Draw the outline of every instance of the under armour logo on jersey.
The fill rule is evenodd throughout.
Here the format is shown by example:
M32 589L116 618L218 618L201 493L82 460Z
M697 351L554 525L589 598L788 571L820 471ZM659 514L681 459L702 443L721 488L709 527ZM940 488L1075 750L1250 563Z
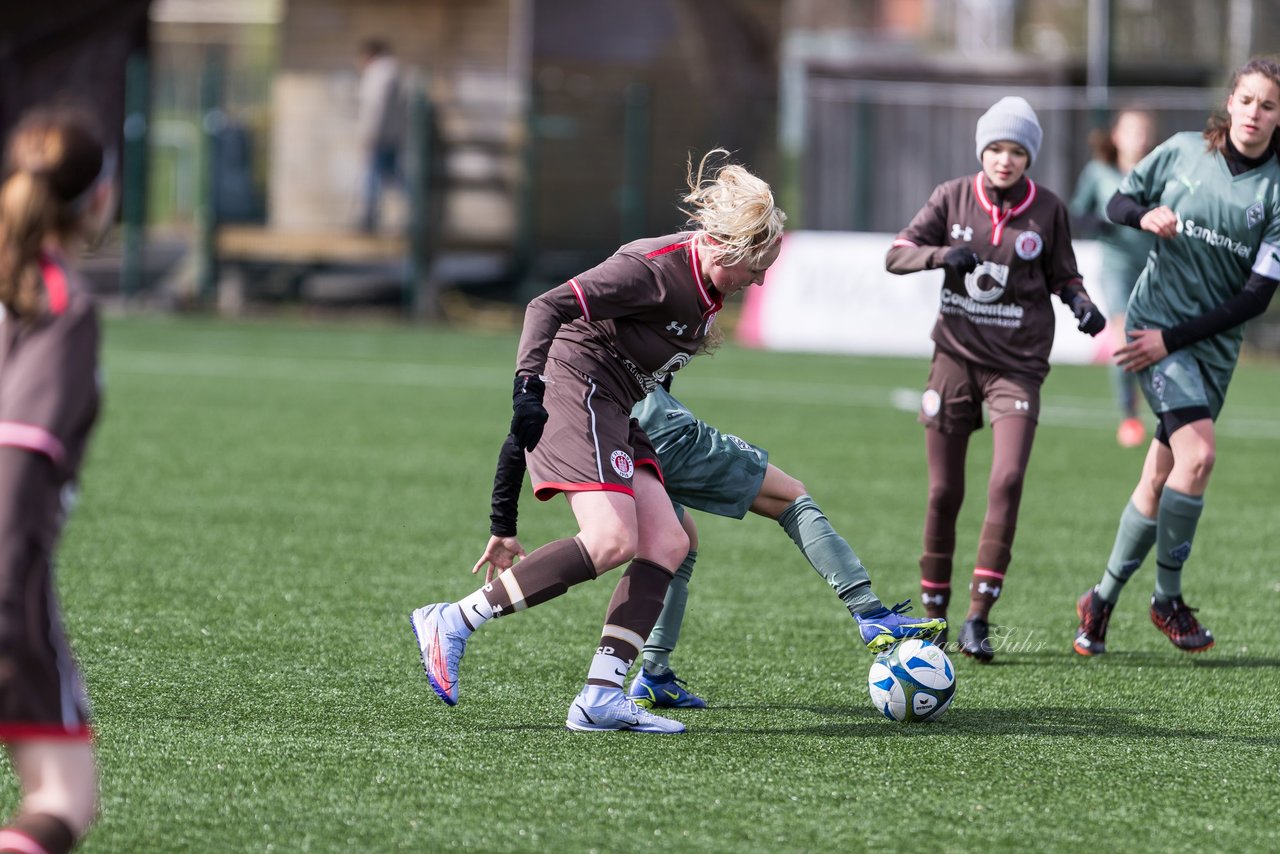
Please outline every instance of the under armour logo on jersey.
M672 331L678 336L682 336L688 327L687 324L681 324L673 320L665 327L667 331Z
M951 234L952 239L968 241L972 241L973 227L963 226L957 223L952 225Z
M1030 408L1029 401L1023 400L1014 400L1014 409L1020 411L1029 411Z
M977 591L980 595L989 594L994 599L998 599L1002 588L998 585L993 585L983 581L977 585Z

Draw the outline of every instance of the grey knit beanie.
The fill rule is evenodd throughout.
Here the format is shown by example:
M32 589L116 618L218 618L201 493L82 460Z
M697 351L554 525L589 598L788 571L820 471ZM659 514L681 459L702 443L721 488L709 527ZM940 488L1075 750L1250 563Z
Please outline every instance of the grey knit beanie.
M1015 96L1010 96L1001 99L979 118L976 127L976 153L980 163L984 149L995 141L1011 141L1023 147L1029 154L1028 168L1035 162L1042 140L1042 131L1035 112L1025 99Z

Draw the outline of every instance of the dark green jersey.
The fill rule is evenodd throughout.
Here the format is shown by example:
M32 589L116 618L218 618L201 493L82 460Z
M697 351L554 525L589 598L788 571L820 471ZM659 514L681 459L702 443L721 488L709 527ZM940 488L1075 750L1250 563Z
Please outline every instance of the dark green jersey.
M1120 184L1119 191L1147 206L1169 206L1178 217L1177 235L1170 239L1158 239L1129 304L1128 327L1166 329L1203 314L1240 292L1253 270L1274 278L1280 270L1280 164L1274 156L1261 166L1233 177L1221 152L1207 149L1201 133L1177 133L1142 160ZM1238 358L1244 329L1238 326L1187 347L1205 366L1230 372Z
M1146 263L1154 238L1150 233L1112 223L1106 213L1107 205L1125 176L1114 166L1099 160L1091 160L1080 173L1070 205L1071 212L1077 216L1093 216L1099 221L1098 239L1102 248L1103 278L1116 278L1127 290L1131 289ZM1113 309L1123 309L1123 306L1109 306Z

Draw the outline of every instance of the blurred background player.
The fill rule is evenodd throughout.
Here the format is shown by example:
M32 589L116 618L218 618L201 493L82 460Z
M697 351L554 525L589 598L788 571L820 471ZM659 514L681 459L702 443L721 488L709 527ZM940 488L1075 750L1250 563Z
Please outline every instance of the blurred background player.
M1155 546L1157 571L1150 613L1153 623L1179 648L1193 653L1211 648L1215 640L1182 599L1181 570L1190 553L1216 454L1215 421L1222 408L1243 340L1242 323L1265 312L1280 279L1280 169L1277 124L1280 119L1280 63L1255 58L1236 71L1229 84L1225 115L1212 116L1204 133L1177 133L1140 162L1120 186L1107 208L1111 220L1156 235L1155 248L1131 298L1128 314L1128 343L1116 353L1120 366L1139 374L1145 398L1158 421L1137 485L1121 515L1116 540L1101 581L1078 600L1079 627L1073 648L1081 655L1103 654L1109 617L1123 587Z
M65 852L88 830L97 810L97 776L86 694L65 637L53 584L53 556L99 406L98 371L99 325L87 288L70 264L79 240L101 234L114 212L113 157L106 155L93 123L85 115L66 109L39 109L26 114L9 139L6 175L0 194L0 477L0 729L22 789L22 802L9 824L0 831L0 851Z
M1085 232L1094 232L1101 245L1101 269L1098 286L1110 316L1109 325L1117 348L1125 344L1125 309L1137 279L1145 265L1154 240L1149 233L1113 224L1106 216L1106 207L1121 181L1155 144L1155 129L1153 115L1141 110L1130 109L1119 112L1109 130L1097 129L1089 137L1094 156L1081 172L1069 208ZM1117 442L1124 447L1138 447L1146 440L1146 427L1138 415L1138 383L1135 375L1113 364L1110 371L1122 419L1117 431Z
M406 128L407 118L401 86L401 70L388 42L374 37L362 43L358 56L360 73L358 94L357 130L364 163L364 180L362 185L360 227L365 232L376 232L379 228L382 193L387 186L403 187L400 159Z
M705 700L688 691L669 664L678 641L688 598L688 588L698 552L697 529L686 507L739 520L749 511L777 521L857 620L861 641L877 654L909 636L929 640L945 628L945 621L905 617L906 601L889 610L874 594L867 571L849 544L833 527L801 482L769 462L769 452L712 426L698 418L661 385L633 408L632 415L654 444L663 473L665 489L673 501L691 546L668 588L661 613L644 646L642 667L629 686L628 696L644 707L705 708ZM525 463L510 435L500 455L494 488L490 540L473 573L486 566L486 582L509 567L525 552L516 537L519 495Z
M628 563L608 607L605 625L583 689L570 707L565 726L576 731L684 732L684 725L638 708L623 692L625 678L658 617L670 580L689 550L689 541L664 491L656 451L630 415L633 405L719 338L713 322L725 299L758 282L778 256L785 217L767 184L740 165L713 162L728 153L717 149L687 170L689 193L683 198L696 231L628 243L601 264L532 300L527 309L517 359L511 432L523 451L538 499L565 495L581 529L575 536L543 545L506 573L458 602L433 604L413 611L411 620L432 689L449 705L457 702L457 669L469 635L489 620L540 604L623 563Z
M987 663L994 657L988 614L1001 593L1010 559L1022 490L1040 408L1040 388L1048 371L1055 324L1050 294L1055 294L1073 310L1082 331L1097 336L1106 323L1082 285L1072 247L1065 203L1024 174L1038 155L1043 135L1035 112L1023 98L1005 97L989 109L976 123L976 153L983 170L939 185L887 253L887 270L899 274L938 268L944 269L940 311L932 333L935 350L918 420L925 425L929 486L921 567L922 598L929 616L945 618L949 604L956 523L965 491L965 461L970 435L982 426L982 405L985 401L990 415L994 451L988 486L988 501L970 588L970 605L958 642L962 653Z

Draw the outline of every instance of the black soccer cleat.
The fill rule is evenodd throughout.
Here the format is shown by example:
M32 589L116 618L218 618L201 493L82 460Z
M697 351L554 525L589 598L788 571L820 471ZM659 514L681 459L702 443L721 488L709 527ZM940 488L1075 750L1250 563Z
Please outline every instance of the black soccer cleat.
M1180 595L1161 604L1153 595L1150 612L1152 621L1170 640L1176 647L1189 652L1199 652L1207 650L1213 646L1215 641L1210 631L1200 623L1194 615L1196 610L1187 606Z
M1097 592L1097 588L1093 587L1084 593L1077 602L1077 611L1080 621L1073 648L1080 656L1092 656L1106 653L1105 637L1114 603L1105 602Z
M994 657L994 649L990 641L990 626L988 621L981 617L968 617L963 625L958 640L959 647L962 653L982 663L990 663Z

